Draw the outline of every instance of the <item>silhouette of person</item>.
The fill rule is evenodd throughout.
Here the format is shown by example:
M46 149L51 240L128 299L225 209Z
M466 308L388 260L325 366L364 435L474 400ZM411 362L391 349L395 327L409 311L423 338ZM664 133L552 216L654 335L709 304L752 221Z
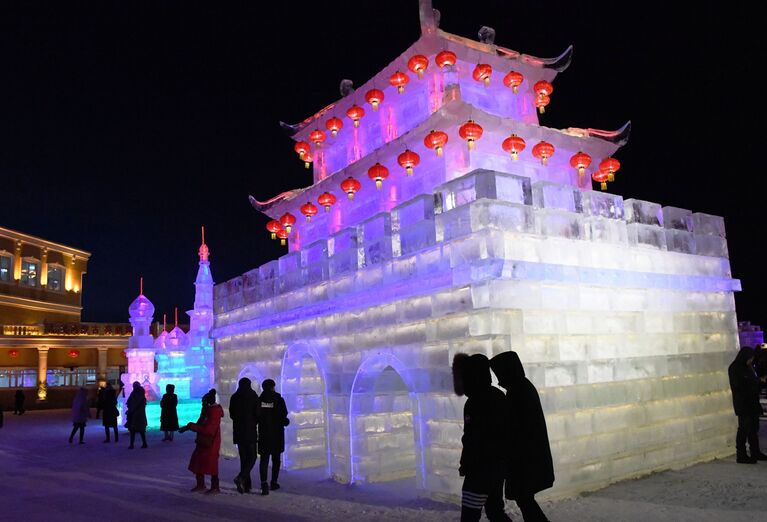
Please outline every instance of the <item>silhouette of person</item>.
M72 417L73 427L69 439L69 443L71 444L77 431L79 430L79 444L84 444L84 432L87 421L90 417L90 413L88 403L87 390L82 387L76 392L72 406Z
M733 407L738 420L738 426L736 434L736 463L753 464L760 460L767 460L767 456L760 451L758 435L759 425L759 418L762 413L762 409L759 398L760 387L758 378L752 366L755 354L751 347L742 347L728 369L729 381L732 393ZM746 442L748 442L750 456L746 451Z
M132 390L126 402L127 409L126 416L127 421L126 424L130 434L130 442L129 449L134 449L135 436L138 432L142 440L142 448L147 448L146 437L147 420L146 413L146 406L147 402L144 389L137 380L132 386Z
M188 468L196 477L196 486L190 491L197 492L205 489L205 475L211 475L211 486L206 494L216 494L220 492L218 470L219 453L221 444L220 425L223 414L223 408L215 402L215 391L211 390L203 396L203 410L200 420L196 423L188 423L187 428L197 433L194 450Z
M21 389L17 389L14 396L14 415L22 415L25 411L24 407L25 399L25 394Z
M160 428L164 433L164 437L161 441L173 441L175 431L179 430L179 424L177 411L178 399L175 393L175 385L171 384L166 384L166 392L163 396L160 402L161 411L160 424Z
M103 400L102 423L105 433L105 438L104 443L110 443L110 427L114 433L114 443L118 442L118 422L119 412L117 408L117 395L115 390L110 383L107 383L103 395Z
M534 385L527 379L521 362L516 352L508 351L497 355L490 360L490 365L498 380L499 385L506 390L505 407L508 411L509 437L504 450L508 455L505 477L505 495L507 499L515 500L522 513L525 522L547 522L547 518L534 498L535 493L550 488L555 481L552 458L545 419L538 393Z
M231 397L229 407L229 415L233 422L233 443L237 445L240 462L240 472L234 480L238 492L242 494L250 491L252 487L251 472L257 460L257 415L259 403L259 396L252 388L250 379L244 377L239 380L237 389Z
M99 385L96 400L96 419L99 419L104 406L104 392L105 388Z
M262 491L262 495L268 495L270 490L276 490L280 488L278 481L281 459L281 454L284 450L284 429L289 423L287 407L281 395L275 391L275 382L270 379L265 379L262 384L263 391L258 401L258 452L261 457L260 468L259 467ZM271 482L267 484L267 473L270 457L272 462Z
M463 449L460 460L459 475L463 477L461 522L479 522L484 507L487 518L492 522L512 520L504 513L503 486L503 477L506 467L506 450L504 446L507 436L507 425L505 399L502 392L492 386L489 362L486 356L480 354L468 355L460 353L455 355L452 367L455 393L460 396L465 394L468 398L464 406L464 432L462 438Z

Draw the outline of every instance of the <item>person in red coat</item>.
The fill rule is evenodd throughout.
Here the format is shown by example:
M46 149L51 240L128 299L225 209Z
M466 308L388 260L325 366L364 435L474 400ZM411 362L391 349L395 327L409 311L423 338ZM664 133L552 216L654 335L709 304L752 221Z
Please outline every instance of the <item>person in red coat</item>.
M218 468L219 454L221 442L220 425L223 414L223 408L215 402L215 396L209 392L203 398L203 410L200 420L196 423L188 423L187 428L197 433L194 450L188 468L196 477L196 486L191 490L195 492L205 490L205 475L211 475L211 487L206 493L215 494L220 492L219 485Z

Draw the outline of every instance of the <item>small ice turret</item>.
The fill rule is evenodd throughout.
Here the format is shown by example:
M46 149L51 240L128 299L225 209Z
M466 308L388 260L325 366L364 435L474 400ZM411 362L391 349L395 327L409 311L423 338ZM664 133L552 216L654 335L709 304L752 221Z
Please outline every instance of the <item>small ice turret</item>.
M138 381L144 388L148 400L152 400L157 397L157 375L155 371L155 355L154 340L150 332L150 328L153 321L154 306L151 302L143 293L143 278L141 278L139 296L133 301L129 307L130 322L133 328L133 335L129 338L126 353L128 361L128 371L120 377L127 392L132 389L132 383Z

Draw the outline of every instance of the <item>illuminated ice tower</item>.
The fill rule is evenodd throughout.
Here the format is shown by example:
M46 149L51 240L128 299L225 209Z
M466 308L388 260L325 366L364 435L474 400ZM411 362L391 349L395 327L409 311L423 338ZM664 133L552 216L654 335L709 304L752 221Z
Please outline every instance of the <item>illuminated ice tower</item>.
M155 371L155 353L154 340L150 332L153 316L155 310L153 304L143 293L143 277L140 286L140 295L133 301L129 307L130 322L133 328L133 335L129 338L126 353L128 361L128 371L120 376L127 394L132 388L133 382L140 382L144 388L148 400L153 400L157 398L157 375Z
M202 232L202 242L198 253L200 261L195 283L195 299L193 309L187 312L190 318L190 327L188 335L187 365L189 369L191 380L191 394L195 397L201 397L213 386L214 378L214 351L213 342L210 336L214 324L213 307L213 290L214 284L210 268L209 255L209 248L205 243L204 226Z
M429 0L420 0L422 35L410 48L356 90L344 81L341 99L289 128L302 164L313 166L314 184L252 205L272 219L267 229L289 243L289 253L214 288L217 387L224 405L241 377L276 380L292 414L286 435L288 467L325 466L329 475L346 482L373 482L411 476L422 491L458 498L463 402L452 391L450 361L456 352L495 354L517 350L529 377L539 390L547 417L557 479L553 495L597 488L616 480L731 453L734 428L726 369L738 344L733 292L741 287L730 273L723 218L592 190L591 181L609 183L620 165L612 156L628 137L628 125L616 132L571 128L560 130L539 125L538 112L557 108L552 82L570 64L571 50L554 59L537 58L494 45L494 30L482 27L479 42L441 31ZM235 455L226 432L222 451ZM232 430L226 418L221 430Z

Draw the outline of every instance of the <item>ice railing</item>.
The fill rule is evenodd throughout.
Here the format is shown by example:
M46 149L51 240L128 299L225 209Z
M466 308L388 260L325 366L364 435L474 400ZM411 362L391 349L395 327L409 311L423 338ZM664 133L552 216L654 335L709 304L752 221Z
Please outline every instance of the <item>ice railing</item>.
M643 249L649 255L654 251L711 257L727 265L719 271L729 277L728 252L723 218L636 199L624 199L618 195L593 191L581 191L572 186L546 181L531 182L527 177L483 169L478 169L437 187L432 194L417 196L392 209L279 258L214 287L215 314L219 314L259 301L330 280L338 276L398 259L410 258L416 263L415 254L486 229L541 237L586 241L619 247ZM632 256L632 250L628 250L622 255Z

